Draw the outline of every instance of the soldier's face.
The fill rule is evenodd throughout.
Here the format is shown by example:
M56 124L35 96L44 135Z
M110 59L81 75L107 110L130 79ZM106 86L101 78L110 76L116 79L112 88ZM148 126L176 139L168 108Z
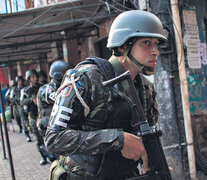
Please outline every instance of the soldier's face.
M18 86L22 86L23 84L23 82L20 78L17 82Z
M36 74L32 74L30 77L30 80L32 84L37 84L38 82L38 76Z
M159 44L159 40L156 38L139 38L135 43L132 48L131 53L134 58L140 63L146 66L154 68L157 66L157 58L159 54L158 45Z
M43 76L39 76L39 80L40 82L44 82L45 78Z

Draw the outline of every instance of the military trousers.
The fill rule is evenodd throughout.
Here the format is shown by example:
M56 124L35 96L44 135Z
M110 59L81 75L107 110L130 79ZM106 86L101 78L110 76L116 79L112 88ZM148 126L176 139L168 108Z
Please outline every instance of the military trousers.
M16 121L20 131L21 129L22 131L22 125L19 112L18 109L19 108L15 105L13 105L13 114L14 118Z
M37 148L38 152L42 152L40 150L40 146L43 146L44 145L44 141L41 135L40 134L36 124L37 120L37 117L36 117L29 115L29 121L30 129L33 134L35 137L35 141Z
M29 128L28 121L28 117L25 113L23 107L19 105L17 105L17 107L20 117L23 130L23 133L26 135L30 134L29 133L28 126Z

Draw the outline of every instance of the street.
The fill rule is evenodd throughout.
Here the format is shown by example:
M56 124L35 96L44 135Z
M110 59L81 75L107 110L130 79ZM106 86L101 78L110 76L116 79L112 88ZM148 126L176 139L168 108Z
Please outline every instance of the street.
M15 175L15 179L18 180L47 180L49 176L49 170L51 163L52 162L50 162L43 166L39 165L39 162L41 158L39 153L37 151L36 146L34 142L34 137L31 135L33 141L31 142L27 142L23 134L22 133L18 133L18 130L14 119L13 121L15 132L13 132L13 129L11 124L7 124L10 128L9 133L9 137L14 169ZM2 141L0 137L0 180L12 180L12 177L10 167L7 150L6 151L6 155L7 159L3 159L3 156ZM7 147L6 144L6 139L5 142L5 147ZM5 140L5 136L4 134L4 138Z

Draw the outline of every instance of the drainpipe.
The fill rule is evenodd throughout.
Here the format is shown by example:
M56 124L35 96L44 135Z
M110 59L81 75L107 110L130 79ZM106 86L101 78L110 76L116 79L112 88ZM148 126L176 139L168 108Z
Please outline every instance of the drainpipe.
M186 72L185 65L184 53L183 46L182 35L180 19L178 4L178 0L170 0L171 4L172 15L174 26L175 39L176 43L177 53L177 61L179 65L179 75L181 91L184 120L185 132L187 147L188 159L190 175L190 179L193 180L197 180L195 157L193 141L193 135L191 122L191 118L189 102L188 88Z

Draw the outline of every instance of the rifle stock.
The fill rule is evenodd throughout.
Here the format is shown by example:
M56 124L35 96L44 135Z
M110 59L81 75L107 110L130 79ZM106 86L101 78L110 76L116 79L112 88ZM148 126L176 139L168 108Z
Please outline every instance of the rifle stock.
M137 117L137 121L134 126L138 131L137 135L141 137L146 150L148 155L148 165L150 169L147 173L147 174L136 177L125 179L128 180L170 180L172 179L170 173L168 165L165 156L160 140L160 136L162 136L162 132L157 130L156 127L149 127L149 125L144 113L143 109L138 96L137 96L135 88L129 72L130 71L127 71L119 76L110 80L103 82L104 87L105 86L112 86L124 80L127 80L129 85L131 94L135 103L134 108L135 106L135 109L139 115L139 120Z

